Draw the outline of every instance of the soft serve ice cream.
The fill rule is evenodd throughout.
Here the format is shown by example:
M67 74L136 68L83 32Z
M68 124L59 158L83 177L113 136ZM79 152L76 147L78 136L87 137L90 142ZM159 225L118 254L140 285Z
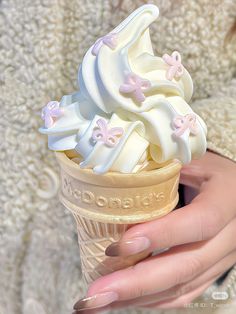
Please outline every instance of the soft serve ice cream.
M52 101L43 108L42 117L45 123L44 127L40 128L40 132L47 135L49 148L56 151L74 150L80 157L80 167L92 169L95 173L102 174L112 170L123 173L131 173L143 170L152 162L159 165L175 159L183 163L188 163L194 158L198 158L203 155L206 149L206 125L199 116L195 114L188 104L192 96L193 90L192 80L188 72L183 66L180 54L176 51L169 55L165 53L161 58L154 55L149 33L149 25L158 18L159 10L155 5L144 5L135 11L110 33L97 40L84 57L78 73L79 91L71 95L64 96L60 102Z

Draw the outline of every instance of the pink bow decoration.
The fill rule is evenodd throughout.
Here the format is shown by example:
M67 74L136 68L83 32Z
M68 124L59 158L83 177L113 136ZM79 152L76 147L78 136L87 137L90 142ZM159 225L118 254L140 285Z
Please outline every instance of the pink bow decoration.
M178 78L182 76L184 72L184 67L181 62L181 56L178 51L174 51L171 55L171 56L167 54L164 54L162 58L169 66L168 71L167 69L166 77L168 80L172 80L174 77Z
M93 55L96 56L98 55L99 51L103 44L107 45L109 48L114 49L116 48L117 44L117 39L118 35L115 33L110 33L98 39L97 40L94 45L91 52L92 52Z
M124 84L121 85L119 91L122 93L128 93L132 94L136 101L141 102L143 102L146 98L144 94L144 92L145 92L149 90L151 86L151 84L149 80L143 79L137 75L133 73L129 73L126 77Z
M57 118L63 115L63 109L59 107L60 103L56 101L50 101L42 110L41 116L45 123L45 127L48 128L52 127L55 121L54 121L55 119L53 118Z
M176 116L173 120L173 125L176 130L175 129L174 134L178 137L179 137L184 134L186 130L189 130L189 132L195 135L198 133L199 129L197 123L197 119L195 114L191 113L184 116Z
M92 138L95 142L100 141L107 145L109 147L113 147L117 145L121 136L122 136L124 132L123 128L119 127L116 127L108 129L108 125L105 119L99 119L96 121L97 125L94 129L92 134Z

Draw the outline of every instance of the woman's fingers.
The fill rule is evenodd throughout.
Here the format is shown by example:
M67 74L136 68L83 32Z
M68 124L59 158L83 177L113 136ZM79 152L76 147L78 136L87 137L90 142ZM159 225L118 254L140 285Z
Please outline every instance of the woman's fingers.
M199 276L190 281L173 287L167 290L162 292L141 297L125 301L121 301L115 302L109 305L104 307L86 310L85 314L94 314L105 313L111 309L119 309L123 308L126 309L129 307L140 307L155 306L161 302L179 299L181 297L189 294L203 285L207 282L213 282L218 278L227 270L231 268L235 264L236 260L236 249L233 252L225 257ZM78 314L83 313L84 308L80 304L80 310L74 312L73 314Z
M216 157L223 159L228 175L223 175L220 171L223 166L219 163L217 170L211 170L213 174L211 177L203 165L202 169L199 162L194 162L192 166L195 170L199 168L201 169L197 171L198 175L196 186L201 187L200 193L190 204L179 209L157 220L136 225L128 229L120 241L112 244L107 248L106 253L109 256L126 256L146 250L151 252L155 250L171 247L178 245L205 240L214 236L230 221L236 216L236 193L234 192L235 180L235 164L230 161L218 156ZM195 172L195 177L190 177L194 174L189 174L189 180L194 181L197 176ZM190 169L191 165L187 167L184 169ZM206 161L207 166L210 161ZM186 176L188 172L185 172Z
M213 176L215 172L215 168L220 170L219 162L221 165L222 161L222 160L228 162L225 158L219 157L215 154L207 152L204 156L197 160L192 160L190 164L184 165L181 170L180 178L180 182L181 184L197 189L198 191L203 183L203 182L207 181Z
M203 273L192 280L188 281L188 282L177 285L169 289L162 292L145 296L138 298L133 299L126 301L116 302L112 304L112 308L126 308L130 306L144 306L163 301L169 299L175 299L192 292L205 283L209 281L214 281L222 275L226 271L234 265L236 261L236 249L234 251L218 262L209 269Z
M163 309L167 309L180 308L187 307L187 305L191 303L191 302L202 294L208 287L212 285L212 283L218 278L216 278L209 280L210 281L204 283L203 285L199 287L187 294L174 299L167 300L162 302L158 302L148 306L144 306L147 308L147 307Z
M188 281L201 274L235 249L235 244L231 241L236 235L236 227L235 229L236 220L234 220L221 232L213 239L204 242L185 245L173 248L167 252L161 254L157 256L149 258L132 267L112 273L97 280L91 285L88 292L88 296L92 301L92 305L97 307L102 306L106 306L112 302L128 300L160 292L171 288L177 285ZM86 307L86 302L81 300L79 305L84 304Z
M234 207L227 206L227 202L225 199L225 204L221 204L221 202L218 198L216 192L213 193L214 197L212 195L213 186L209 184L209 188L205 189L202 193L195 198L192 203L173 212L159 219L134 226L127 230L125 234L120 241L112 244L106 249L106 254L109 256L126 256L138 253L147 250L151 252L157 250L183 244L206 240L214 236L235 216L235 211Z
M104 306L106 307L91 309L90 310L88 309L75 310L72 314L103 314L110 313L111 307L109 306Z
M183 294L180 293L184 290L180 290L176 287L160 293L151 295L146 297L135 299L129 301L123 302L116 302L110 306L113 309L119 309L123 308L125 309L132 306L133 307L155 307L161 303L168 303L181 297L185 295L187 295L201 287L207 283L212 283L218 279L221 275L220 273L219 275L214 277L207 281L205 281L199 286L192 283L193 289L189 291L185 291L187 292Z
M235 249L235 244L231 240L236 236L235 219L233 220L235 213L236 194L233 190L235 178L235 164L229 161L225 163L225 159L220 157L224 162L206 167L212 171L206 174L200 185L200 194L194 199L193 203L178 210L167 216L153 222L137 225L128 230L120 243L113 246L113 248L107 251L107 255L126 255L138 253L143 250L152 251L157 248L173 247L168 251L155 257L149 258L128 269L118 271L99 279L89 287L88 300L81 300L78 304L83 309L90 306L96 307L107 306L112 303L121 302L161 292L192 280L214 265L218 261ZM185 243L204 240L209 239L211 240L189 244ZM223 228L228 223L227 227Z
M89 309L89 310L96 309L99 301L99 307L106 307L110 304L118 300L118 293L114 291L107 291L99 293L99 295L93 295L89 296L89 294L87 297L80 300L74 305L74 309L78 311L78 310Z

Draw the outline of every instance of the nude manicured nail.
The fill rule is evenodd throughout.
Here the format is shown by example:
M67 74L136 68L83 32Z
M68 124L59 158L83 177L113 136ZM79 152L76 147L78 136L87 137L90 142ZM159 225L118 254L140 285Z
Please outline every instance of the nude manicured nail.
M127 256L136 254L141 252L145 250L150 247L151 244L149 239L145 237L137 237L126 241L121 241L113 243L109 246L106 249L105 254L108 256Z
M105 314L110 313L111 309L111 307L107 306L103 307L92 309L88 309L80 310L76 311L76 310L71 314Z
M84 298L80 300L74 305L74 310L75 308L76 312L81 312L85 310L95 309L98 308L106 306L112 303L113 302L118 300L118 294L115 292L105 292L103 293L97 294L93 296Z

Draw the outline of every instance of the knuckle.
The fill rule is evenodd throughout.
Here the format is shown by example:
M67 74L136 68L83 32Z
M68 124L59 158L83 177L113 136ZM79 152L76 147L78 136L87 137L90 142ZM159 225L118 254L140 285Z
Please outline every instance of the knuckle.
M215 205L214 207L212 204L212 208L208 210L203 209L200 214L199 223L199 239L200 241L209 239L213 237L220 231L224 224L224 218L222 214L221 215L222 212L219 207Z
M141 286L140 285L135 287L134 288L134 298L139 298L147 295L147 290Z
M195 255L191 255L191 257L189 257L187 261L186 274L186 279L190 279L201 272L203 268L203 264L200 259L200 258Z
M201 272L203 268L203 264L198 256L191 254L190 256L186 258L183 267L181 267L180 271L177 272L176 279L176 283L179 284L186 282L190 280L195 276Z
M132 298L138 298L144 296L148 294L148 291L145 284L144 286L142 283L142 279L136 275L139 273L140 269L140 268L139 264L135 264L137 265L130 266L131 275L130 278L132 278L132 283L133 281L132 288L129 292L129 297Z
M188 284L179 285L178 289L177 287L176 296L178 298L184 296L186 294L187 294L193 290L193 288L192 284L188 283Z
M168 224L164 222L164 220L163 219L163 223L158 226L158 232L159 236L157 237L158 241L158 248L162 249L167 247L171 247L174 245L175 235L174 237L174 232L172 228L170 228Z

